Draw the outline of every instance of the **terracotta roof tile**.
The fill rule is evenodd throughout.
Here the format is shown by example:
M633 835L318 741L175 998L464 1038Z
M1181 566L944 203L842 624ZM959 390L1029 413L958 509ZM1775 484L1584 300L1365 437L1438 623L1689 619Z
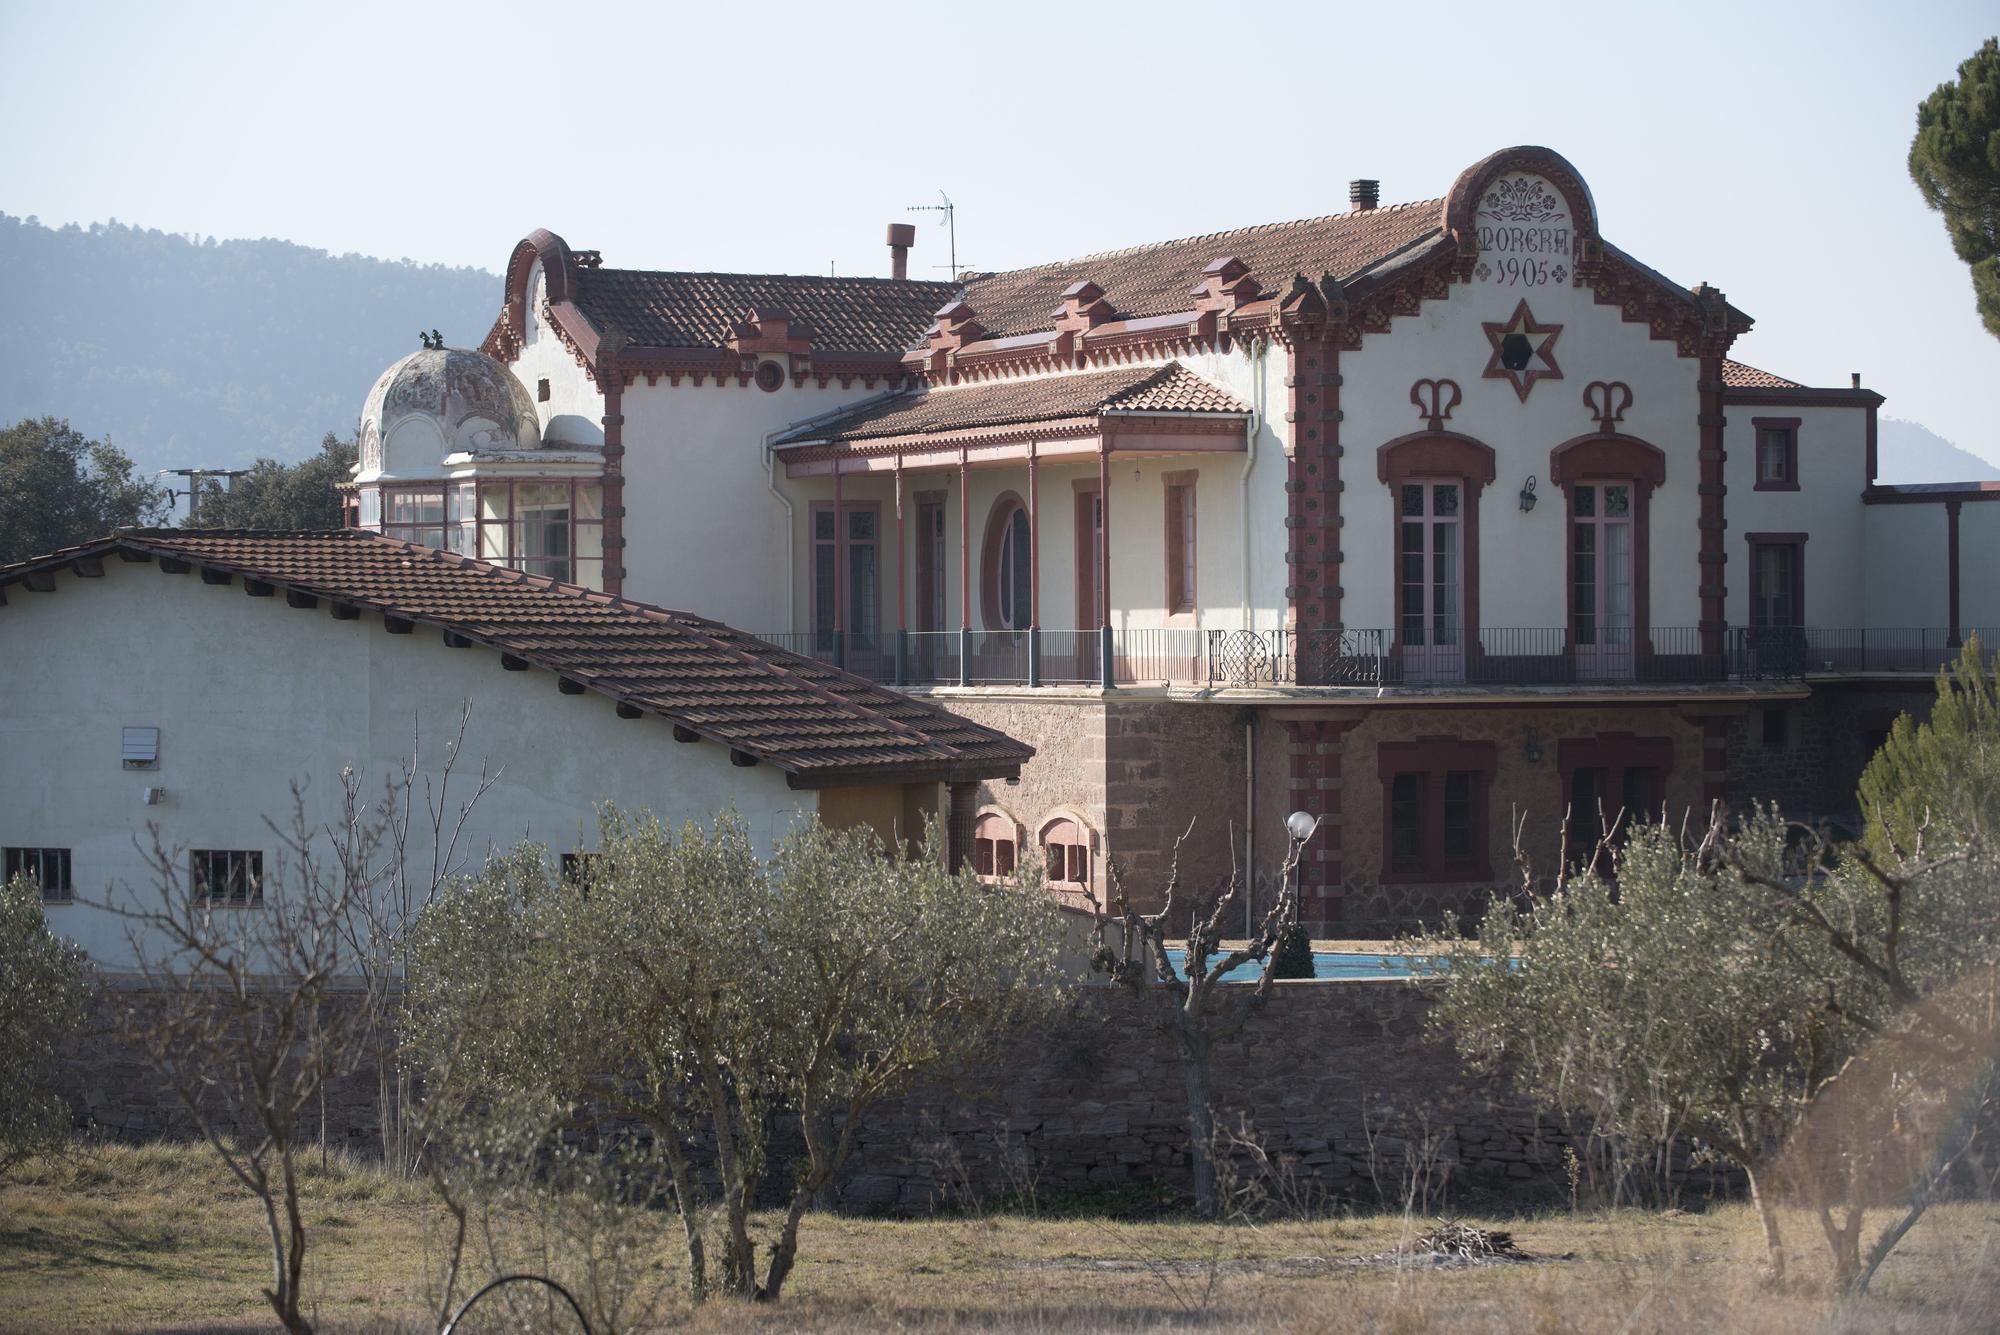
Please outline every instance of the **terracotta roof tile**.
M0 569L0 589L42 570L120 550L173 558L443 628L653 713L786 771L802 787L853 778L868 782L1012 776L1034 750L996 731L707 619L616 598L358 530L296 533L246 530L134 530Z
M1100 286L1119 319L1171 314L1193 309L1190 293L1211 261L1231 255L1242 261L1265 293L1282 295L1297 274L1316 280L1326 274L1345 280L1439 230L1442 201L1432 200L1292 222L1262 225L1119 250L1012 271L970 275L964 298L988 336L1002 337L1050 329L1052 312L1061 305L1063 289L1084 278Z
M1803 388L1800 382L1792 381L1752 366L1731 360L1725 359L1723 363L1723 384L1729 388L1757 388L1780 389Z
M582 269L578 271L576 303L599 332L616 325L636 346L718 348L753 308L778 308L813 330L815 346L824 350L896 353L921 340L935 313L958 288L954 283L886 279Z
M1106 412L1248 414L1249 408L1219 387L1174 362L1158 365L994 381L897 393L873 400L832 418L796 429L780 439L778 445L841 441L935 433L1094 416Z

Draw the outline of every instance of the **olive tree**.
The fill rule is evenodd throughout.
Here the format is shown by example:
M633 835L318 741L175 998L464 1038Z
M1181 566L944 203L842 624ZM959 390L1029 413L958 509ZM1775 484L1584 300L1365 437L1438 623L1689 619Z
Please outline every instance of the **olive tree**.
M65 1047L81 1026L86 995L84 951L48 931L38 882L23 873L0 885L0 1173L33 1156L59 1149L70 1137L71 1113L56 1088L58 1067Z
M888 858L871 830L834 831L804 820L761 860L744 823L733 815L672 830L649 816L604 810L600 847L569 880L550 876L542 850L525 847L448 891L422 916L414 933L404 1033L407 1052L449 1073L464 1108L554 1100L572 1123L642 1123L665 1163L679 1211L692 1295L708 1294L713 1231L723 1291L775 1301L795 1263L804 1213L847 1161L860 1120L879 1102L987 1052L1001 1035L1053 1010L1061 994L1059 911L1034 876L1005 889L945 870L934 846L905 859ZM760 1273L752 1210L769 1166L768 1131L781 1118L795 1122L803 1145Z

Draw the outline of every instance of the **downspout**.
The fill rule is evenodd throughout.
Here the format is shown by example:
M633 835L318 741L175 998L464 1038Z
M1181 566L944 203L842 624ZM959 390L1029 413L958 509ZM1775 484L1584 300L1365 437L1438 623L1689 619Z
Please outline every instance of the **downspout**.
M764 445L768 462L767 488L783 507L785 536L783 627L789 632L795 629L794 579L795 511L792 501L781 492L777 485L777 473L779 462L775 453L774 438L792 427L781 427L765 434Z
M1256 443L1263 421L1266 401L1265 362L1270 340L1259 338L1253 358L1252 412L1246 424L1246 458L1239 475L1240 526L1242 543L1242 625L1245 632L1254 631L1253 604L1251 510L1249 482L1256 460ZM1256 763L1254 710L1246 706L1244 713L1245 797L1244 844L1244 931L1246 942L1254 932L1255 891L1255 795Z

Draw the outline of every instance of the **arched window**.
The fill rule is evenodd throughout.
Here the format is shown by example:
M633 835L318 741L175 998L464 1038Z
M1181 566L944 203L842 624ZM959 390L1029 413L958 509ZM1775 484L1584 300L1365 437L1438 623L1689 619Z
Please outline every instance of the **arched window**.
M1041 833L1048 882L1054 888L1090 891L1092 882L1092 860L1091 839L1088 829L1072 817L1060 817L1046 824Z
M984 598L986 618L990 630L1028 630L1032 623L1033 542L1028 513L1018 499L1009 495L997 504L989 523L985 545Z
M974 829L974 871L981 878L1000 879L1012 876L1017 864L1017 843L1019 832L1014 822L1002 812L988 812L978 817Z

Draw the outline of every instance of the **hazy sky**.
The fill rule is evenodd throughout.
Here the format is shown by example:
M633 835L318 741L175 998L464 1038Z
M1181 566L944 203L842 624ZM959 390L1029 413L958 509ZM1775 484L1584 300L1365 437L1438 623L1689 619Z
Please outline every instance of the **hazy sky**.
M1852 370L1889 397L1888 414L1916 418L1966 448L2000 462L2000 344L1978 325L1967 275L1904 168L1916 103L2000 26L2000 4L1498 4L757 4L30 4L1 0L0 210L53 223L106 220L227 237L277 236L321 248L499 269L516 239L542 225L624 267L884 273L883 225L945 189L958 204L960 265L998 269L1160 239L1345 210L1349 177L1380 177L1385 202L1440 196L1461 168L1499 146L1541 142L1567 155L1592 186L1605 236L1680 282L1712 281L1759 321L1735 355L1809 384L1845 385ZM912 272L944 274L943 229L921 227Z

